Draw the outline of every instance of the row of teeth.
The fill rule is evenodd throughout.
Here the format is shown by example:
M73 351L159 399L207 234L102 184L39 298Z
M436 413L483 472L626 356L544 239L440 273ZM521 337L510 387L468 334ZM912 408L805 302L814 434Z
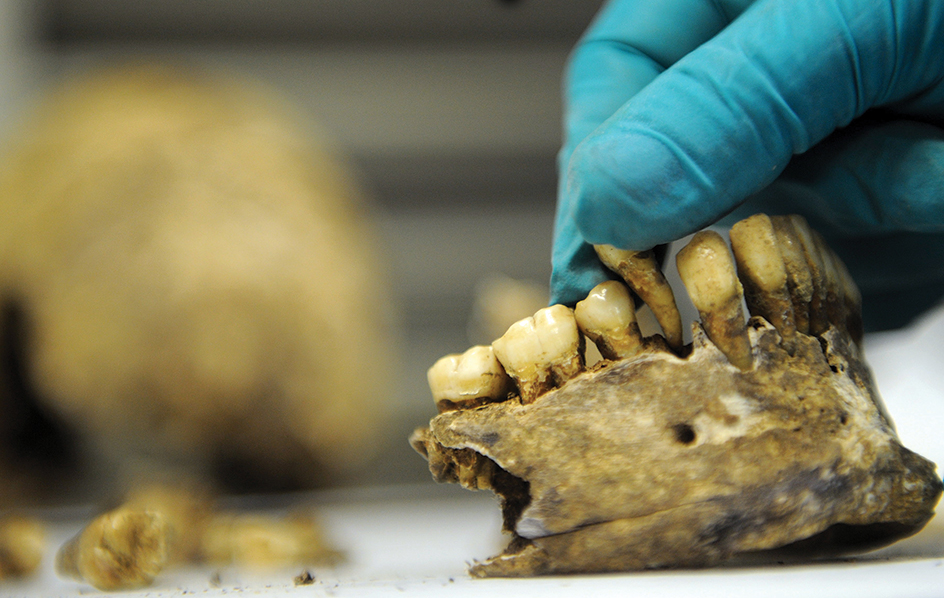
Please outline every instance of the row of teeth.
M629 358L646 348L666 347L678 353L682 351L682 324L673 291L662 274L652 252L633 252L606 246L595 247L602 262L627 282L607 281L594 288L573 310L563 305L552 305L512 325L504 335L488 346L474 346L462 354L445 355L428 370L429 385L440 412L505 400L517 393L523 403L530 403L546 392L561 385L584 370L584 337L591 339L605 359L613 361ZM848 331L857 343L861 339L859 293L842 263L800 216L769 217L760 213L734 225L730 232L732 255L721 236L711 231L698 232L676 257L679 274L698 313L707 336L736 368L751 369L753 358L742 302L746 302L749 312L770 322L788 345L797 333L820 335L832 325ZM630 288L649 306L663 330L664 337L641 337Z

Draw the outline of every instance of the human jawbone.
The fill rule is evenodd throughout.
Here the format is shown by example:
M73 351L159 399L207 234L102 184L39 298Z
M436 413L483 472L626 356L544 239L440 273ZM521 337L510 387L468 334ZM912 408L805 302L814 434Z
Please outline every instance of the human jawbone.
M602 284L573 310L555 305L514 326L491 346L444 358L430 369L430 384L441 413L410 439L415 449L426 457L435 480L495 491L501 498L505 529L513 538L503 553L470 568L475 576L514 576L712 565L734 556L787 547L803 555L835 555L871 549L915 533L932 517L943 488L933 463L901 446L860 350L859 294L838 259L801 218L755 216L734 226L731 233L734 262L720 236L701 232L679 255L679 271L702 320L693 324L693 344L682 347L672 293L649 256L598 247L598 253L656 313L666 336L641 337L626 287L614 281ZM583 363L584 336L600 347L604 360L588 368ZM753 317L746 319L741 307L744 294Z

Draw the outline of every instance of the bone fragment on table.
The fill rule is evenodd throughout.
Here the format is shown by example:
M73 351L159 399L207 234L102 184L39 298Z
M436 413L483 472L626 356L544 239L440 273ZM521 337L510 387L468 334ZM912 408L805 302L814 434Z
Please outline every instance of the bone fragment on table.
M518 321L509 328L504 335L492 343L496 357L517 385L522 403L530 403L545 392L564 383L584 369L582 355L581 338L572 309L562 305L554 305L538 311L531 317Z
M734 263L723 239L714 231L701 231L677 255L677 266L681 278L695 307L699 312L703 326L708 336L733 365L743 370L749 369L752 364L752 352L741 303L743 296L742 286L736 275Z
M44 525L38 520L28 517L16 515L7 515L0 518L0 581L27 577L36 572L40 565L46 549L46 533Z
M151 584L156 576L163 570L169 560L171 529L166 519L159 512L121 507L98 517L59 549L56 559L56 570L60 575L88 583L99 590L122 590L144 587Z
M209 522L203 536L203 555L206 562L217 565L233 565L255 569L268 569L287 566L302 565L335 564L341 557L340 553L328 548L320 523L313 517L299 513L284 517L275 517L259 514L231 513L219 512Z

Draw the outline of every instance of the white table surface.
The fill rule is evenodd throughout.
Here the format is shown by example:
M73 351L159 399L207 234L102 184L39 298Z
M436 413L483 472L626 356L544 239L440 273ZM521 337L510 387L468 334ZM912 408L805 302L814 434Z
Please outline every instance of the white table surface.
M852 559L801 564L526 579L473 580L465 574L466 563L500 553L506 540L500 534L500 514L492 495L432 484L425 486L369 488L271 499L270 505L311 502L322 518L331 540L348 555L346 563L334 569L310 569L316 578L312 584L295 586L294 577L304 570L300 567L266 572L196 567L165 571L149 589L115 595L135 597L279 595L358 597L391 596L436 596L455 597L492 595L557 597L640 597L651 596L689 598L744 597L944 597L944 519L936 517L920 534L880 551ZM904 445L939 463L944 463L944 310L939 310L908 329L867 338L869 360ZM0 584L0 596L54 597L100 594L89 586L55 577L50 553L39 576L25 582ZM83 517L60 513L51 527L54 546L77 531Z

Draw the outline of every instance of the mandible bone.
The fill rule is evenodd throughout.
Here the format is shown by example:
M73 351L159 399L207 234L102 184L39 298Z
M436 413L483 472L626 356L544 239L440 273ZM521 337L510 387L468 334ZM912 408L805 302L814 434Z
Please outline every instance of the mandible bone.
M493 491L501 498L505 531L513 537L504 553L471 567L474 576L512 576L712 565L734 556L776 549L792 549L802 555L836 555L872 549L917 532L932 517L943 488L933 463L901 446L861 352L860 295L839 260L802 218L756 215L732 228L734 263L748 293L749 321L738 315L742 293L720 236L699 235L680 254L680 270L703 320L692 324L693 342L678 349L656 334L624 354L608 351L604 360L535 398L511 391L506 400L443 412L410 438L415 449L427 458L435 480ZM582 333L600 345L627 334L595 323L620 319L577 317ZM625 309L623 293L594 291L594 309L606 310L605 296L621 298L614 310ZM624 259L617 270L630 284L639 278Z

